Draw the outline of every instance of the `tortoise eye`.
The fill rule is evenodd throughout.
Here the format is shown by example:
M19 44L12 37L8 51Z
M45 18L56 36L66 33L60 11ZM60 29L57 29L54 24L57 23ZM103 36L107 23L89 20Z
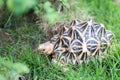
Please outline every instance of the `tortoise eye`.
M45 51L45 49L42 50Z
M44 49L40 50L43 52L46 50Z

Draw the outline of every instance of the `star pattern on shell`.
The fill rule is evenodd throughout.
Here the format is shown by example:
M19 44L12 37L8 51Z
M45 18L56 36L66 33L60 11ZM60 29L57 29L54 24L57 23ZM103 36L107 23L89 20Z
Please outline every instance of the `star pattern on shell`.
M55 58L57 62L58 61L62 64L66 64L70 63L75 65L76 64L82 63L86 61L87 58L96 56L100 56L106 54L111 44L111 41L113 37L113 33L105 28L106 27L102 24L97 23L91 20L85 21L81 21L83 20L75 19L77 20L73 20L70 24L65 25L61 27L60 28L58 34L52 37L50 41L51 43L49 44L53 44L53 51L50 53L54 55L54 60ZM39 47L41 47L40 50L42 49L43 50L44 43ZM45 46L44 49L46 49ZM43 52L44 54L44 51Z

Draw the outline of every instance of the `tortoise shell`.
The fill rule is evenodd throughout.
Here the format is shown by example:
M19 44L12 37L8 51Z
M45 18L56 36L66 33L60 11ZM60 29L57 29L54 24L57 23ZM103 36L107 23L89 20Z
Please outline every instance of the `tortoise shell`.
M65 25L61 27L60 26L60 30L57 35L55 35L52 39L51 37L50 43L52 43L54 45L52 53L55 53L52 55L54 55L53 59L61 63L62 64L67 64L69 63L74 64L78 64L86 61L87 58L94 56L100 56L106 54L109 48L111 43L110 41L112 40L113 34L111 31L105 29L104 25L103 24L99 24L92 21L93 20L84 21L80 20L76 19L78 20L74 20L69 24ZM42 44L40 50L41 50L44 45L45 44Z

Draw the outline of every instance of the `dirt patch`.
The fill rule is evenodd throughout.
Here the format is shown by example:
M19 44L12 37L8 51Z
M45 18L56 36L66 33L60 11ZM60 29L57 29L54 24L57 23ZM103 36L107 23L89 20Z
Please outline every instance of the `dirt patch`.
M12 43L13 43L13 39L10 39L11 35L12 34L1 29L0 30L0 44L3 44L7 42Z

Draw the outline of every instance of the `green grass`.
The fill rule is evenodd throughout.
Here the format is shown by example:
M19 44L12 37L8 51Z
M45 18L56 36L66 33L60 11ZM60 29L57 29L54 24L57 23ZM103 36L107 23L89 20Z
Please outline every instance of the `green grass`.
M21 22L19 26L18 27L16 26L14 28L8 29L1 29L0 32L2 32L0 35L5 32L5 33L9 33L11 35L7 35L1 36L0 40L2 43L0 46L0 55L14 62L20 62L26 64L29 68L31 73L23 75L27 78L27 80L71 80L119 80L120 78L120 40L120 7L119 9L120 6L115 3L114 1L110 0L78 0L78 2L80 2L77 6L77 7L87 10L86 13L95 18L93 19L97 22L105 24L106 28L114 32L115 36L115 38L113 41L111 48L108 53L109 54L102 62L94 60L93 62L89 64L80 65L76 68L74 70L72 66L68 67L70 71L64 72L61 71L61 67L57 66L53 66L46 55L41 55L38 53L34 53L33 50L42 40L48 40L43 36L45 35L41 28L37 26L34 24L29 24L25 22ZM82 15L77 16L81 19ZM70 14L71 13L67 14L70 15ZM78 10L77 13L79 12ZM18 23L15 24L17 25Z

